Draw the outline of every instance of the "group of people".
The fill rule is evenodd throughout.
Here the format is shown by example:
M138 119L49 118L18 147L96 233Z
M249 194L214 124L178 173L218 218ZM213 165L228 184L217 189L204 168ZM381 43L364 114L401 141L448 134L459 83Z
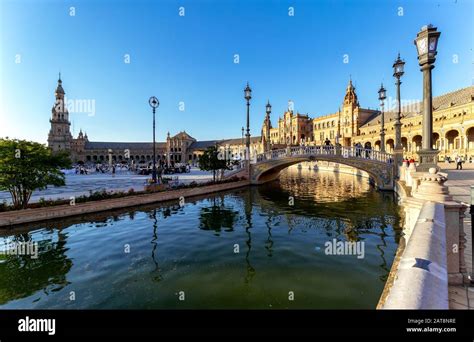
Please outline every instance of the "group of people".
M370 159L370 155L372 150L372 147L369 145L365 147L359 142L358 142L355 144L354 145L356 153L356 157L362 157L362 153L365 149L365 158Z
M96 164L89 164L81 163L83 164L78 164L74 166L74 170L75 174L87 175L91 173L95 170L95 173L103 173L103 174L111 172L113 174L115 174L117 169L121 171L125 170L126 171L133 171L129 165L123 164L113 164L111 165L98 163Z
M415 163L415 159L413 157L411 158L404 157L403 162L404 163L408 164L412 164Z
M362 152L364 148L360 142L357 142L354 146L356 150L356 157L360 157L362 156ZM370 153L371 147L367 147L365 153L365 157L368 158L370 157Z
M456 170L462 170L463 168L463 163L465 162L461 156L457 155L454 159L454 161L456 165ZM445 160L447 163L451 163L452 162L452 158L448 156L445 159ZM468 160L470 164L471 163L473 162L472 155Z
M115 174L117 169L128 171L132 169L126 164L114 164L110 165L97 163L95 166L95 169L96 173L108 173L110 170L112 174Z
M81 174L81 175L85 174L87 175L89 171L88 170L84 165L79 165L75 167L75 174Z

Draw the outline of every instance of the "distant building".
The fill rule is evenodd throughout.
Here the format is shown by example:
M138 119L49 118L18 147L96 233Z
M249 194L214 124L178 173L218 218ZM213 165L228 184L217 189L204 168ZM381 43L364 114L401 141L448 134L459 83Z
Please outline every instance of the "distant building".
M380 111L362 108L359 103L355 89L350 79L341 107L337 112L322 116L312 118L307 114L294 113L290 108L278 119L277 126L273 127L269 115L265 115L260 136L251 137L251 153L261 153L269 149L283 148L289 145L323 145L327 138L333 145L338 143L344 146L352 146L359 142L363 145L377 150L380 146ZM48 137L48 146L54 151L65 150L69 152L73 162L108 162L110 155L113 162L150 163L153 157L153 144L149 142L99 142L89 141L88 135L80 130L77 138L73 138L70 132L69 114L64 99L65 94L60 77L55 93L56 101L52 109L51 128ZM474 85L433 98L433 135L434 147L440 150L440 160L459 155L467 159L474 156ZM245 147L245 137L233 139L198 141L184 131L172 136L168 132L166 141L155 143L157 160L167 163L196 163L201 155L210 145L225 148L232 153L242 155ZM416 153L421 147L422 121L420 102L402 106L402 142L405 156L417 158ZM395 138L394 123L396 112L390 109L385 113L386 151L392 152Z
M150 163L153 158L153 142L102 142L90 141L87 134L80 131L77 138L73 138L70 131L69 115L65 101L65 92L62 86L62 81L59 76L58 84L55 93L56 100L52 110L52 115L50 120L51 128L48 137L48 146L54 151L69 151L73 162L102 162L107 163L110 155L113 162L121 162ZM242 146L242 139L230 139L220 140L198 141L184 131L172 136L171 137L169 131L165 142L156 142L155 145L157 161L161 161L165 163L195 163L209 146ZM259 148L261 137L251 137L253 149Z

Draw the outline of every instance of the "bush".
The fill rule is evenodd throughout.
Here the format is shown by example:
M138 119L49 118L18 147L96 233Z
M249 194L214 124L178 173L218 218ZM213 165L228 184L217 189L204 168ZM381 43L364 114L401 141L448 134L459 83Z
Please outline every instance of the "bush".
M7 200L3 200L1 204L0 202L0 212L3 212L11 210L13 208L5 201Z

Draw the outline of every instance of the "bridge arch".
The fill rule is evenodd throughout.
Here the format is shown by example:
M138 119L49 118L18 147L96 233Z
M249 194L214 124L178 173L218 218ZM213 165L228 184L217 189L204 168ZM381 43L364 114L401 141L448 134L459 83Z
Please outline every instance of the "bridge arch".
M251 166L251 184L261 184L278 178L281 171L289 166L306 161L326 161L346 165L367 172L379 190L394 190L394 172L395 172L393 160L390 154L371 150L359 149L352 147L344 147L336 149L333 147L329 148L312 146L310 147L295 147L285 150L279 150L265 153L258 156L256 161Z

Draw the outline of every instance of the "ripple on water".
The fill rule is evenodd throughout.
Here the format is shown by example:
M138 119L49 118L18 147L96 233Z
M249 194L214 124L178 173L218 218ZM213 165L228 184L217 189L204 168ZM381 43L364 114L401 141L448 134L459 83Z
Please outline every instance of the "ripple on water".
M0 265L0 305L4 308L375 308L398 245L400 220L399 210L393 197L374 191L365 179L347 175L301 170L288 169L282 172L279 182L219 194L187 202L184 207L166 204L153 207L131 209L129 213L108 217L100 221L87 221L87 215L82 223L51 229L46 228L33 231L26 236L50 248L41 252L39 259L33 262L24 257L10 256L2 259ZM365 258L359 259L354 255L325 255L325 243L332 240L365 242ZM178 301L179 291L184 291L186 300ZM295 292L295 301L288 301L289 291ZM23 239L24 235L11 235L7 239ZM76 296L75 302L68 299L72 290ZM288 203L291 196L295 203Z

